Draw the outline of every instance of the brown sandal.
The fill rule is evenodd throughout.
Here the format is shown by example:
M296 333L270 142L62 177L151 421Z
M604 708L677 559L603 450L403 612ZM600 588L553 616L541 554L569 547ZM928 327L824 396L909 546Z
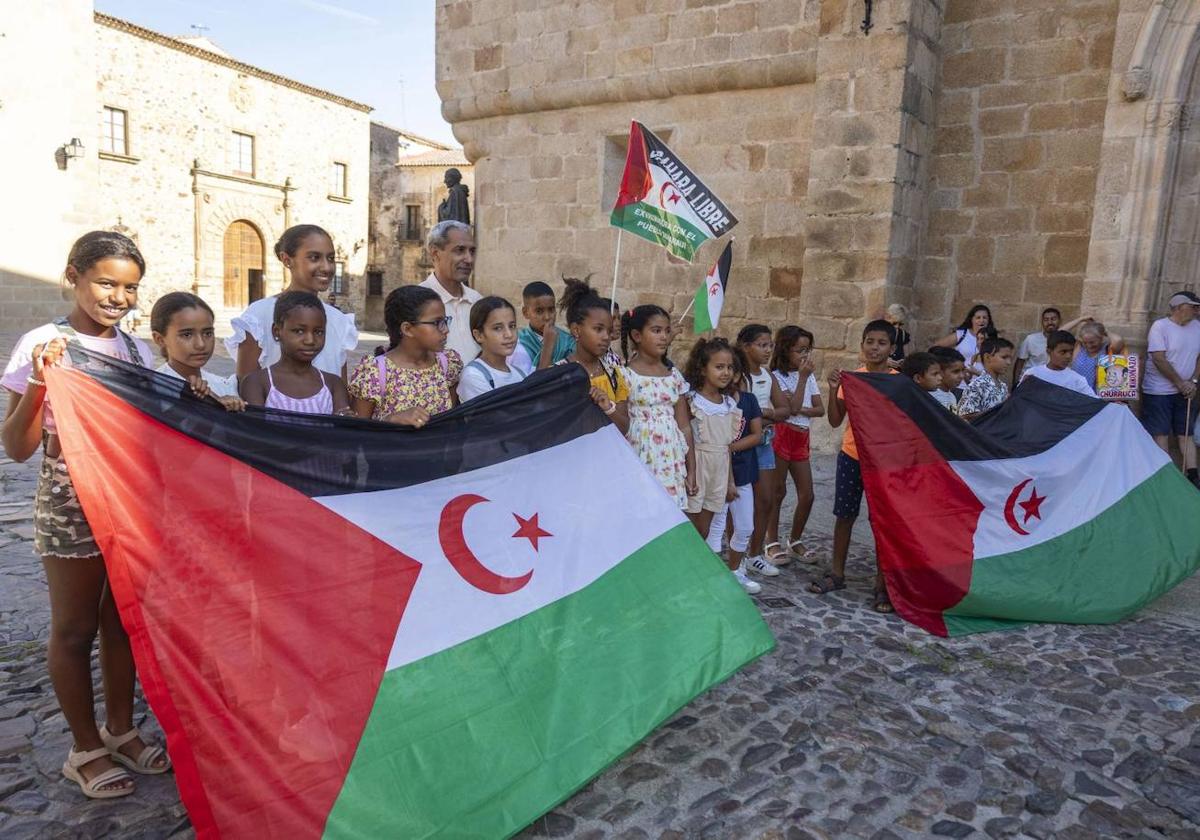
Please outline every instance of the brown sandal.
M885 614L890 614L894 612L894 608L891 602L886 589L877 589L874 593L874 599L872 608L876 613Z
M823 595L838 590L846 589L844 576L837 576L830 573L819 579L811 581L808 588L811 593Z

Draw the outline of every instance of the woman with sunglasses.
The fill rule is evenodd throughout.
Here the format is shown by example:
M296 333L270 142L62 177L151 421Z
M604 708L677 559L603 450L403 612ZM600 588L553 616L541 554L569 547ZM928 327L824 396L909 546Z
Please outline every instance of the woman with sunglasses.
M445 350L451 323L441 298L434 290L421 286L402 286L391 291L385 300L384 317L390 346L377 349L375 357L363 357L350 377L349 390L355 412L359 417L376 419L419 428L427 424L431 416L449 409L456 404L455 388L463 368L462 358L455 350Z

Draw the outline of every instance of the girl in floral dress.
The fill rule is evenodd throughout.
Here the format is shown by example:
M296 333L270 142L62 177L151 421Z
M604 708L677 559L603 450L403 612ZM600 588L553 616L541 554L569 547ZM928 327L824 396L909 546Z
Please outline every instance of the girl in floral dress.
M622 316L622 350L629 362L624 371L629 389L628 408L630 421L627 438L640 458L682 510L687 504L687 479L692 470L690 415L683 396L688 390L688 385L678 370L667 365L666 354L671 341L670 317L665 310L655 305L641 305ZM635 352L630 354L630 342Z
M389 293L384 305L384 318L390 341L386 351L378 350L377 355L364 357L353 371L348 388L357 416L421 428L427 424L432 415L451 409L455 403L454 389L463 368L462 360L455 350L445 350L450 321L441 299L433 290L420 286L401 286Z

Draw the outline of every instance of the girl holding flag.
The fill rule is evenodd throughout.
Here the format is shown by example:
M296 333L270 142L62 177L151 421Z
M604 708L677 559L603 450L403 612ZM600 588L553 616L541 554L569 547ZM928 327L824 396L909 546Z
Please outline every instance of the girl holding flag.
M51 682L74 741L61 771L90 798L103 799L128 796L135 788L128 770L143 774L163 774L172 766L163 748L145 744L133 723L135 669L129 642L108 586L104 562L65 465L45 384L45 369L64 362L68 340L91 351L148 368L154 361L149 346L119 329L118 323L135 305L146 263L134 242L115 232L92 231L75 242L68 257L65 275L75 305L67 316L32 330L19 340L0 382L11 396L0 433L6 454L16 462L26 462L40 447L44 454L35 501L35 549L42 557L50 596L51 622L47 656ZM90 654L97 634L100 638L100 659L107 723L96 728Z

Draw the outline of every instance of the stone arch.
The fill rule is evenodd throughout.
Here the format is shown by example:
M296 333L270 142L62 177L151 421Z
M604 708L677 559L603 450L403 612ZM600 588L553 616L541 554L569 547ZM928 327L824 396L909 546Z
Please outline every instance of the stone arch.
M224 298L225 234L232 224L240 220L252 225L261 236L264 248L263 279L264 283L263 296L277 293L282 287L284 278L282 264L274 257L273 248L283 230L283 214L272 212L281 202L280 196L222 195L211 189L205 192L205 204L200 226L200 294L216 308L225 308Z
M260 230L252 223L239 218L230 224L223 237L223 302L225 307L242 308L264 296L264 272L267 255L266 243Z
M1168 289L1195 285L1200 263L1200 129L1192 117L1200 102L1200 0L1157 0L1140 15L1123 14L1120 21L1133 45L1126 62L1114 55L1114 81L1105 124L1087 273L1082 302L1085 311L1101 312L1120 332L1141 338L1149 321L1161 310Z

